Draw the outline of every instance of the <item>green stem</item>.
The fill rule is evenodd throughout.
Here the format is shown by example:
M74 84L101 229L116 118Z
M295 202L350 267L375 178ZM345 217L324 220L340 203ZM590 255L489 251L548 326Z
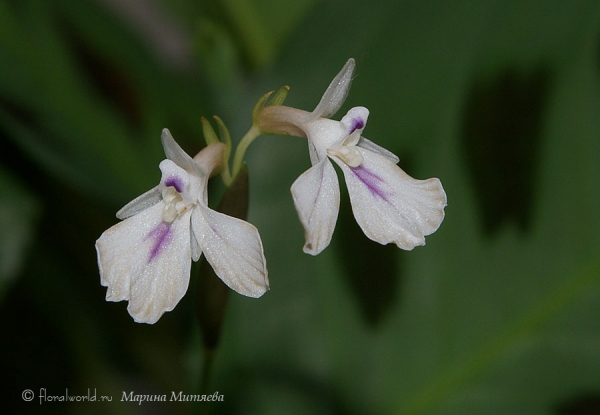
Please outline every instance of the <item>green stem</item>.
M232 176L230 171L229 166L226 162L225 164L222 171L221 172L221 176L224 183L228 188L231 185L232 181Z
M200 374L199 395L210 395L216 391L208 388L214 387L211 383L214 370L215 357L217 353L227 306L227 301L231 290L222 282L206 259L202 257L199 267L199 276L197 286L197 299L196 304L197 318L202 339L203 351L202 367ZM238 172L234 177L232 182L225 192L217 211L239 219L246 220L249 200L248 193L248 172L246 164L242 164ZM209 407L205 404L198 403L198 413L207 413Z
M201 396L206 396L211 395L215 392L211 388L211 383L213 371L216 352L214 349L209 349L205 348L203 354L199 388L196 393ZM190 404L189 413L204 415L210 413L210 409L206 402L201 401L197 401Z
M260 135L259 129L254 124L248 132L247 132L238 145L234 156L232 172L230 177L236 177L242 166L245 153L250 144Z
M200 394L204 394L208 395L212 393L210 389L211 380L214 364L215 352L214 350L205 348L203 355L203 364L200 382Z

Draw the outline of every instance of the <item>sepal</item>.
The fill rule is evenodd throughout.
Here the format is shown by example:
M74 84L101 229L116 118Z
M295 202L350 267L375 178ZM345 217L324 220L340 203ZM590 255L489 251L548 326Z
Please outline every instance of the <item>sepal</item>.
M291 191L296 209L305 231L305 245L303 249L306 254L317 255L329 245L336 224L340 201L339 183L334 169L329 160L326 158L303 173L292 185Z
M161 200L161 190L159 186L155 186L155 187L144 193L128 203L116 213L116 217L122 220L137 214L142 211L149 208L157 203Z
M199 176L205 175L204 170L197 164L191 158L174 140L169 130L165 128L162 132L161 139L164 151L167 158L190 173Z
M340 109L348 95L350 89L355 68L355 60L351 57L332 81L325 92L320 101L312 113L312 117L315 119L320 117L329 118L335 114Z
M269 288L269 284L262 244L258 231L254 226L242 220L228 216L201 205L192 212L192 228L197 239L202 247L206 260L210 263L218 277L228 286L240 294L255 298L262 296Z

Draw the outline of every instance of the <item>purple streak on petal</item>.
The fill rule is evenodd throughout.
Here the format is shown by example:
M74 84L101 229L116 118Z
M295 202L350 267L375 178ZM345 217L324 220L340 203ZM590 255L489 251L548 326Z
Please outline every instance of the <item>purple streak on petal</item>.
M380 198L389 203L390 203L388 198L389 194L384 188L383 190L381 186L384 181L383 179L372 172L366 169L362 165L355 168L349 168L352 172L369 190L372 194Z
M151 231L147 235L146 239L153 238L153 245L150 251L148 262L149 263L156 258L167 245L171 242L172 236L172 232L170 224L164 223L166 222L161 222Z
M353 118L352 121L352 125L350 131L348 135L352 134L355 130L364 128L365 124L364 120L361 118Z
M177 192L180 193L183 191L183 183L180 177L174 176L168 177L164 184L168 187L170 186L174 187Z
M217 228L214 227L211 223L207 221L208 224L211 229L219 238L221 237Z

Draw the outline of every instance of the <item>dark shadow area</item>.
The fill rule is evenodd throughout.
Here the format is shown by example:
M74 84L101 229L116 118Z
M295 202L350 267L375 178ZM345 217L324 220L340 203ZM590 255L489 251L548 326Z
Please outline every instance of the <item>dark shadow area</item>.
M509 67L488 83L476 82L468 94L463 120L463 132L461 138L461 145L470 178L481 215L482 226L485 234L491 236L507 223L514 222L522 232L527 232L530 225L535 192L535 184L538 156L542 132L544 109L550 85L549 71L545 68L529 73L524 73Z
M358 304L360 310L368 325L376 326L383 321L388 311L392 309L397 300L398 287L402 283L398 277L400 270L400 259L401 251L394 243L383 246L367 238L353 216L350 200L347 190L343 187L341 191L341 197L340 210L333 239L333 243L344 270L344 275Z
M600 393L596 392L590 392L588 393L582 393L556 405L553 413L557 415L596 415L600 414Z

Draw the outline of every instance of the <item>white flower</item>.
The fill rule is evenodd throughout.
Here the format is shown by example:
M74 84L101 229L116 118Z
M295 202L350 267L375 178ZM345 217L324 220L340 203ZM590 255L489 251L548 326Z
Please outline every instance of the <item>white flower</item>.
M284 106L268 106L261 109L258 119L261 132L293 135L307 138L312 166L293 183L291 190L296 208L305 230L306 241L303 252L315 255L327 247L331 240L339 209L340 196L338 179L330 160L334 161L342 170L348 189L355 218L367 237L381 244L393 242L402 249L411 250L416 246L425 245L425 236L437 231L444 217L444 208L447 202L446 195L439 179L417 180L408 175L396 165L399 160L397 156L361 136L370 111L363 107L352 108L339 122L329 119L342 105L349 91L355 66L354 60L350 59L331 83L313 113Z
M260 297L269 289L266 265L261 241L257 229L249 223L212 210L207 206L207 183L210 175L219 168L223 160L224 144L216 143L205 148L193 159L180 148L166 128L162 134L162 142L167 159L159 164L162 175L159 185L138 197L117 212L117 217L124 220L103 233L96 243L102 285L107 287L106 301L129 301L128 310L136 322L155 323L164 312L173 310L187 290L190 276L191 260L197 261L203 252L217 275L231 288L241 294L252 297Z

